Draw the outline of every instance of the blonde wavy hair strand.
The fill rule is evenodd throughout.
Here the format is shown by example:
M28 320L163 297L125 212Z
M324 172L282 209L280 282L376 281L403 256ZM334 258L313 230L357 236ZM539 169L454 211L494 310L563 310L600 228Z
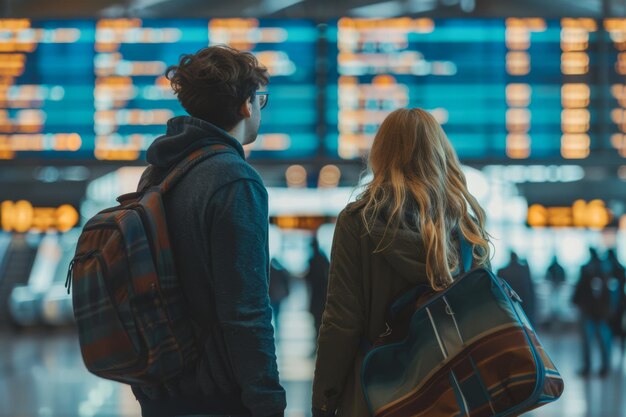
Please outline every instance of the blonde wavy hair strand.
M386 117L376 135L369 156L368 165L373 174L373 178L358 197L355 206L360 211L367 230L370 234L375 221L384 213L387 221L385 232L391 227L394 236L400 228L408 227L407 217L412 218L413 224L417 225L426 253L426 273L432 289L439 291L453 283L452 273L460 263L460 254L452 239L453 231L458 227L467 241L474 246L473 256L474 264L483 265L488 264L490 251L488 235L484 229L485 213L475 198L468 192L466 179L457 156L443 129L430 113L418 108L395 110ZM407 212L407 202L412 198L418 207L415 212Z

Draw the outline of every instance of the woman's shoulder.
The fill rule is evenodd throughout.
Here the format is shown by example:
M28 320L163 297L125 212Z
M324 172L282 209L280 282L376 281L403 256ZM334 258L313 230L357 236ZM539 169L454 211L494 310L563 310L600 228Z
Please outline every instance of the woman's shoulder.
M362 212L361 205L357 202L351 202L340 212L338 217L347 220L353 220L351 221L357 220L361 218L361 210Z
M337 216L337 225L339 225L343 228L347 229L351 231L358 232L362 229L362 225L361 210L356 202L352 202L347 205Z
M343 208L342 213L345 213L349 215L355 215L361 211L360 207L361 205L358 201L355 201L348 203L344 209Z

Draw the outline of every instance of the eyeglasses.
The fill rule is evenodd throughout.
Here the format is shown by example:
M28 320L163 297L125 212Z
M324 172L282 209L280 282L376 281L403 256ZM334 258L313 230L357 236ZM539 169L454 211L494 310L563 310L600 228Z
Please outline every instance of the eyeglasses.
M256 96L258 96L260 109L261 109L265 108L269 100L269 92L256 92Z

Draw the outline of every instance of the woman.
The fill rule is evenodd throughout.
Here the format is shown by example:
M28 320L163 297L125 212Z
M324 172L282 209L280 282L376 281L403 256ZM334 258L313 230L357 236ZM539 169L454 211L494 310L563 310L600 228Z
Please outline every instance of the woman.
M318 354L313 385L313 416L364 417L370 415L360 385L360 367L364 355L361 348L363 341L372 342L385 331L385 314L390 303L403 293L419 284L428 283L434 291L440 291L451 283L460 262L455 230L460 229L467 241L474 245L474 266L488 265L489 250L483 210L467 189L465 178L456 155L444 132L432 115L422 109L400 109L391 113L383 122L375 138L369 157L369 165L374 177L356 201L344 209L338 217L332 248L327 303L318 340Z

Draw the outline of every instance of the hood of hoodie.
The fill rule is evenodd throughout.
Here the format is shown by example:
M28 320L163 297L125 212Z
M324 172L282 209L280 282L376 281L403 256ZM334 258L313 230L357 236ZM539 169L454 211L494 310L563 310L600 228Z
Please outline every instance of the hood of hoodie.
M166 168L174 165L192 152L202 147L218 143L227 145L237 150L241 157L245 158L243 147L236 139L225 131L210 123L200 119L189 116L180 116L168 120L166 133L162 136L158 137L148 148L146 156L147 162L156 167L161 168Z
M369 238L372 239L375 248L382 251L380 252L386 259L389 263L404 279L413 284L423 281L426 274L426 257L420 235L417 231L410 229L400 229L395 233L391 228L387 228L383 221L377 221L372 228Z

